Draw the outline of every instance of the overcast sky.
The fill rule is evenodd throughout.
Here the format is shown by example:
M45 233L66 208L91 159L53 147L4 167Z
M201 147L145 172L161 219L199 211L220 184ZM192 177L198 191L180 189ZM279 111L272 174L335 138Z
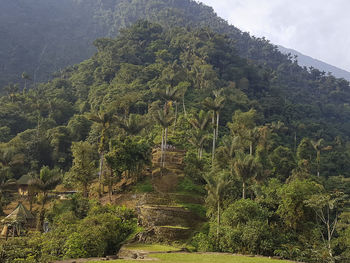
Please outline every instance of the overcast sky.
M350 71L350 0L201 0L201 2L213 7L218 15L237 27L244 31L250 32L254 36L260 37L264 36L274 44L278 44L288 48L294 49L304 54L341 68Z

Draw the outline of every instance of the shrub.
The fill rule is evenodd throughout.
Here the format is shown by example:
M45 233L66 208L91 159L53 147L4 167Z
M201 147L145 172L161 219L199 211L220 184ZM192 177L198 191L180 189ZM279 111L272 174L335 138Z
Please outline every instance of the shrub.
M242 199L231 204L222 214L222 222L221 237L219 242L220 250L234 253L238 252L243 253L256 254L273 255L274 244L272 230L268 224L268 213L266 209L261 207L259 204L249 199Z

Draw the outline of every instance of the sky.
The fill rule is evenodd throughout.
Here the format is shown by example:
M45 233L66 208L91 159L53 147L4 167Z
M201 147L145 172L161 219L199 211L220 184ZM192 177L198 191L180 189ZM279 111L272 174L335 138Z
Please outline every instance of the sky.
M231 24L257 37L262 37L264 36L274 44L294 49L304 54L341 68L350 71L350 0L201 0L201 2L214 8L215 12Z

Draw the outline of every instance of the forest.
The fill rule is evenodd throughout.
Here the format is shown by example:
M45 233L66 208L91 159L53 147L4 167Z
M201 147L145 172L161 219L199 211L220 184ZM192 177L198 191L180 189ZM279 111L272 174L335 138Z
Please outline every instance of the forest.
M152 191L146 173L152 162L152 149L159 148L161 152L160 178L166 171L166 161L172 148L184 151L183 179L179 184L179 191L204 198L206 202L199 209L206 222L185 242L195 251L212 251L270 256L306 262L349 262L350 252L349 154L350 97L349 82L313 68L300 67L295 58L282 54L265 39L256 39L228 25L213 14L211 9L191 1L143 1L139 0L125 7L127 1L95 1L106 8L100 10L107 22L130 27L119 29L117 38L98 38L93 43L97 52L81 63L62 68L48 82L38 83L30 73L23 73L18 83L4 85L0 103L0 179L1 211L17 199L11 189L22 176L29 176L31 188L27 198L36 216L36 232L0 244L0 262L49 262L57 259L102 256L117 252L124 242L141 231L136 222L136 216L131 209L117 207L113 203L103 206L98 199L104 195L111 201L116 193L131 190L121 187L126 178L145 191ZM60 202L49 196L56 187L80 191L65 202ZM121 23L119 19L126 16L117 12L119 4L126 13L135 15ZM48 233L39 233L44 222L49 222L51 229ZM148 20L140 19L139 10L148 10ZM194 17L189 14L199 8L202 12ZM91 224L100 231L88 231ZM169 2L176 7L163 9ZM90 1L72 1L87 5ZM158 9L164 10L156 15L153 11Z

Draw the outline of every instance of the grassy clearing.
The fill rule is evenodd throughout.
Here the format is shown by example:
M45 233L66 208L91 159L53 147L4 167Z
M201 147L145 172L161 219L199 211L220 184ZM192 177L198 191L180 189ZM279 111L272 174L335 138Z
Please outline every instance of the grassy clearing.
M130 250L141 250L147 252L161 252L176 251L180 250L179 248L172 246L168 245L154 244L130 244L128 245L127 245L123 248Z
M278 260L258 257L253 257L239 256L224 254L201 254L179 253L172 253L168 254L153 254L149 256L155 259L157 263L215 263L286 263L291 261ZM114 263L135 263L135 260L118 260L114 261L108 261ZM96 262L90 262L93 263L98 263Z

